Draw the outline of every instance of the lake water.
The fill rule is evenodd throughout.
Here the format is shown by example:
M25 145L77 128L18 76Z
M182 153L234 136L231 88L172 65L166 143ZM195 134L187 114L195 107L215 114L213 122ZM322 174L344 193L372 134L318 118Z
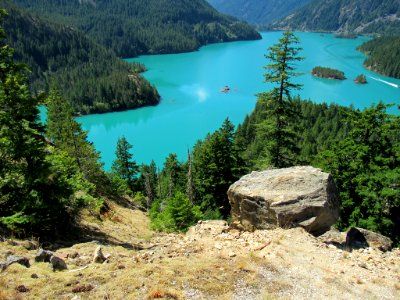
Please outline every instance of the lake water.
M263 82L264 66L268 63L264 56L269 46L276 43L283 33L278 32L264 32L262 40L209 45L196 52L170 55L145 56L130 60L144 63L149 70L143 75L156 86L163 99L158 106L123 112L86 116L78 119L89 133L89 138L101 154L107 170L113 162L117 138L124 135L133 146L132 150L135 160L139 163L150 163L153 159L160 168L169 153L176 153L181 161L186 159L187 152L198 139L204 138L207 133L218 129L227 116L236 125L242 122L246 114L250 113L255 106L257 93L270 90L271 86ZM357 108L364 108L381 100L387 103L400 103L400 90L376 79L400 84L400 80L386 77L366 70L362 65L365 56L356 50L357 46L363 43L368 38L348 39L336 39L331 34L303 33L295 33L300 39L303 50L301 54L305 59L298 64L298 71L304 73L295 80L304 85L303 90L296 92L304 99L310 99L315 102L333 102L347 106L352 105ZM311 77L310 71L317 65L335 68L345 72L347 81L333 81ZM365 85L355 85L353 79L360 73L366 74L369 83ZM225 86L231 87L230 93L222 93L221 89Z

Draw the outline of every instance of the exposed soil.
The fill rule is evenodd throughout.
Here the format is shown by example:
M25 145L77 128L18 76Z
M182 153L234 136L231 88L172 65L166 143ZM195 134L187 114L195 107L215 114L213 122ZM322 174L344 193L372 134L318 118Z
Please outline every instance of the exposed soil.
M224 221L204 221L191 228L186 234L165 234L152 232L149 228L149 221L145 214L113 204L104 221L86 218L82 223L92 234L81 239L93 238L91 242L77 243L72 246L56 249L55 254L64 259L68 267L67 271L53 272L47 263L35 263L34 258L40 243L36 241L20 241L7 239L0 243L0 262L5 260L10 254L26 256L30 260L31 268L14 263L0 273L0 299L193 299L400 299L400 249L384 252L371 248L354 250L346 249L339 243L328 243L329 238L316 238L299 228L249 232L241 232L229 229ZM103 252L108 259L102 264L93 263L93 253L98 246L102 247Z

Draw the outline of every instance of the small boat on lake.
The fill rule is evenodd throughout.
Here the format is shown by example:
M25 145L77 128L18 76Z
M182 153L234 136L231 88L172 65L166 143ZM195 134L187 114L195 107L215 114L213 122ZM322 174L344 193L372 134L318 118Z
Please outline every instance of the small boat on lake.
M232 90L231 89L230 87L226 85L226 86L221 89L220 91L224 93L227 93Z

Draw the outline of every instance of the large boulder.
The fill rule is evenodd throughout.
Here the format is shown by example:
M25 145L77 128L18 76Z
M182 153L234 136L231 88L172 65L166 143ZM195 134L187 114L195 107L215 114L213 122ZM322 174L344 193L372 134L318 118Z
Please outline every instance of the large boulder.
M302 227L309 232L315 235L319 235L329 230L339 217L339 196L332 177L318 169L308 166L269 170L260 172L253 172L243 177L229 188L228 195L231 206L232 222L241 229L252 231L256 229L270 229L278 227L288 228L298 226Z

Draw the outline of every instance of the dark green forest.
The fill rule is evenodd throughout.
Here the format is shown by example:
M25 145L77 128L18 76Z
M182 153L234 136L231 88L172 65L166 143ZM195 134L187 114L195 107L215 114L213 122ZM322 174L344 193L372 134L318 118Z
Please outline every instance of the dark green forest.
M400 78L400 36L395 37L384 36L386 37L379 37L365 43L357 49L367 54L368 58L365 60L364 65L368 68L380 73L391 77Z
M113 50L119 57L132 57L143 54L177 53L196 50L203 45L218 42L240 40L259 39L260 35L250 26L232 17L225 16L219 13L204 0L184 0L174 1L172 6L171 1L161 0L138 0L134 1L120 0L76 1L48 0L17 0L13 2L27 9L51 20L56 21L80 30L105 47Z
M136 108L141 106L158 104L159 100L158 92L138 72L144 67L125 63L111 51L97 44L80 32L68 26L55 24L41 19L13 6L3 2L8 9L8 14L2 23L7 33L7 41L14 49L14 57L17 62L22 62L28 65L30 70L28 77L30 89L33 94L39 94L43 92L48 92L52 82L57 82L58 87L66 99L70 101L76 114L98 113Z

